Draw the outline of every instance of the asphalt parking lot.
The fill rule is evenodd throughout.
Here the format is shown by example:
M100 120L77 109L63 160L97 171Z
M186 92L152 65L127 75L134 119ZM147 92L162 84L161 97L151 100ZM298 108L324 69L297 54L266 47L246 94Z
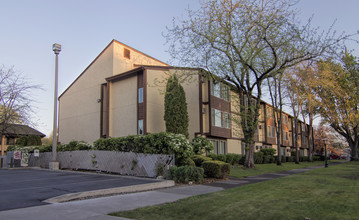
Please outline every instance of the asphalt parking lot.
M70 193L82 192L94 190L107 189L117 187L136 185L156 182L158 180L143 178L125 177L113 175L86 173L67 171L34 170L34 169L0 169L0 211L48 204L49 203L41 202L47 199Z

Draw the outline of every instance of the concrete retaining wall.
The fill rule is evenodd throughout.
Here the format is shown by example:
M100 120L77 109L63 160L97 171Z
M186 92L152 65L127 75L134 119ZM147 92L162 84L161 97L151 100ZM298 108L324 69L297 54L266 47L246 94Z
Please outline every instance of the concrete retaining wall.
M60 165L60 169L75 169L91 170L115 173L126 175L149 177L157 177L157 168L160 166L164 166L166 170L170 165L174 165L174 156L157 154L145 154L128 152L106 151L96 151L77 151L57 152L57 160ZM34 167L49 168L49 162L52 161L52 152L46 152L44 153L40 153L39 157L35 157L33 154L29 154L28 163L28 167Z

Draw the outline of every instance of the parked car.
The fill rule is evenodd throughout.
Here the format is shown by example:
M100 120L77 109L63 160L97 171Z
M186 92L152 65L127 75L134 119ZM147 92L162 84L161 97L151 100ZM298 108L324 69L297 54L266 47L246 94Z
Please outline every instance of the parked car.
M341 157L335 154L333 154L329 155L330 160L331 159L335 159L339 160L340 158Z

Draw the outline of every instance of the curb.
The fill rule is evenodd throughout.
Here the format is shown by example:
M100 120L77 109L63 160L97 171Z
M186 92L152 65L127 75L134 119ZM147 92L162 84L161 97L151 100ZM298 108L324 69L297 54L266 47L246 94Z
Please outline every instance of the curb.
M151 183L121 187L112 188L99 190L88 191L84 192L74 193L67 194L52 198L43 201L43 202L50 203L55 203L70 202L68 201L83 199L91 197L99 197L108 196L116 194L131 193L151 190L170 187L175 186L175 182L171 180L166 180L168 181L163 181L155 183Z

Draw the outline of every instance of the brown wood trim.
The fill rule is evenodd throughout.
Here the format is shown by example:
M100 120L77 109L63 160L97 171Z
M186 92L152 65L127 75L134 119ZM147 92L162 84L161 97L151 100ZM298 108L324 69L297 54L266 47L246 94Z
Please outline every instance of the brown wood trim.
M111 82L112 82L128 78L129 77L134 76L139 72L137 71L142 71L143 69L142 67L138 67L140 68L133 69L129 71L122 73L106 78L106 81Z
M264 112L263 110L264 114L264 129L265 135L264 133L265 141L263 142L267 143L268 142L267 137L267 106L268 105L264 104Z
M231 121L232 115L232 110L231 105L232 107L231 98L231 91L229 88L229 112L230 116L229 121L230 119L230 138L232 138L232 126L233 128L232 123L232 119Z
M101 90L100 93L101 104L100 105L100 138L102 138L103 130L104 129L103 126L103 113L104 107L103 109L104 98L104 94L103 89L104 91L104 85L107 85L105 84L101 84L100 89Z
M111 113L110 104L110 89L111 83L109 82L107 82L107 106L108 112L106 118L107 121L106 126L106 134L107 134L106 138L110 137L110 111Z
M208 103L209 119L209 132L211 135L212 119L212 113L211 98L210 99L211 95L211 84L210 80L207 80L208 86L207 85L208 89Z
M60 134L60 119L59 121L60 117L60 106L61 104L58 100L58 107L57 111L58 113L57 118L58 116L57 121L57 143L59 142ZM56 135L56 130L55 133Z
M147 71L145 68L143 71L143 105L144 111L143 128L143 133L146 134L147 134Z
M200 74L198 74L199 90L199 111L200 127L200 134L204 133L203 132L203 116L202 107L203 109L202 103L203 99L202 94L202 82L201 78L202 78Z

